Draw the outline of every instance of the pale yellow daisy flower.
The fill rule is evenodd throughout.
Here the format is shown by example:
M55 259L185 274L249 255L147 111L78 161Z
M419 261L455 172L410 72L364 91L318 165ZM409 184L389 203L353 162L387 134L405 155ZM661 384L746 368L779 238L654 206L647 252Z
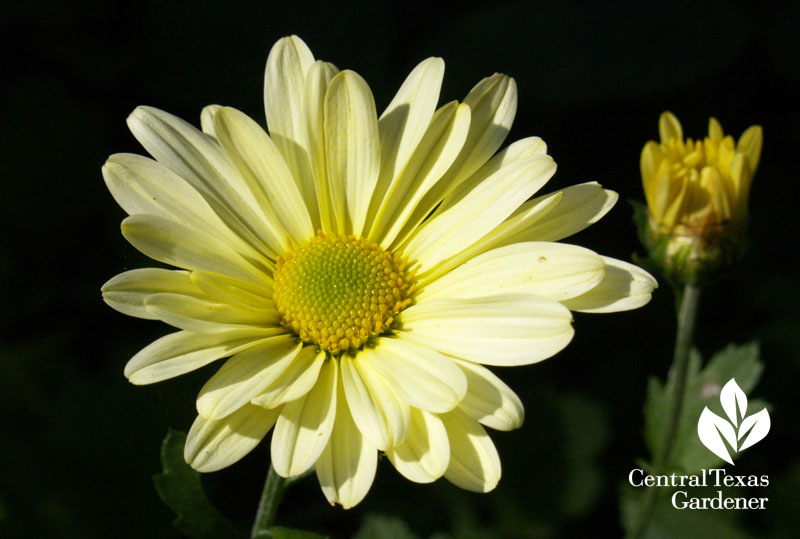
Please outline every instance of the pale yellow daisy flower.
M523 406L515 393L484 365L524 365L550 357L568 344L573 334L571 311L608 312L637 308L648 301L656 281L639 268L580 247L555 243L602 218L618 196L590 182L529 200L556 171L541 138L520 139L498 153L515 115L517 97L515 80L498 73L479 82L464 100L436 108L445 65L439 57L425 60L414 69L379 118L370 89L359 75L316 59L299 37L281 39L270 52L266 67L265 104L269 132L234 108L209 106L201 114L202 131L164 111L138 107L127 121L134 135L155 159L126 154L112 155L102 170L111 194L129 215L121 225L124 237L149 257L182 270L136 269L113 278L102 288L105 301L120 312L141 318L161 320L181 330L153 342L130 360L124 372L133 384L150 384L229 358L202 388L197 401L198 417L188 433L185 460L201 472L215 471L242 459L272 428L271 463L282 477L298 476L314 467L326 499L348 508L362 500L373 482L379 450L409 480L426 483L443 476L461 488L484 492L495 488L501 474L500 459L484 427L512 430L523 422Z

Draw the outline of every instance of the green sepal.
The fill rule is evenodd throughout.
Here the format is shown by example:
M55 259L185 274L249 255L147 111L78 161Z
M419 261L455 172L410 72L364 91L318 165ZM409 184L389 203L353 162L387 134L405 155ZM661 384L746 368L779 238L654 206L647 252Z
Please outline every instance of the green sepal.
M742 259L747 248L747 222L735 223L724 223L712 228L703 229L702 233L692 232L685 228L666 231L657 230L652 222L646 205L636 200L629 201L634 210L634 222L640 242L645 248L646 256L634 255L634 260L637 264L661 275L676 289L684 285L705 286L713 283L729 274Z
M666 470L647 470L653 473L677 472L691 474L703 469L718 467L724 462L701 443L697 434L697 422L705 406L718 415L725 417L720 401L720 390L731 378L735 378L737 384L747 395L754 388L761 376L763 366L759 359L759 345L754 342L742 346L730 345L714 355L705 368L701 369L702 360L698 351L692 349L687 370L686 389L677 431ZM669 396L675 383L674 372L670 371L666 385L654 377L649 380L644 412L645 418L645 440L651 455L658 454L663 441L669 406ZM748 402L748 413L769 407L766 402L756 399Z
M183 458L186 433L170 429L162 442L161 451L162 473L153 476L153 482L160 498L177 516L172 525L182 532L192 538L242 538L244 534L236 529L212 504L206 496L201 483L200 474L189 466Z

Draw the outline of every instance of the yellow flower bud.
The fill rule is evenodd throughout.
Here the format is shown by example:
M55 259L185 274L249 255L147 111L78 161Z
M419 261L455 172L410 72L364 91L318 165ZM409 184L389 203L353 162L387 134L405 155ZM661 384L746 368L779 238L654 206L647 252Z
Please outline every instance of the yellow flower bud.
M653 257L672 276L683 282L696 281L701 273L705 274L729 263L735 256L741 233L748 216L748 202L751 183L759 161L763 139L762 128L756 125L748 128L736 143L731 135L725 136L719 123L713 116L709 122L709 135L702 140L684 139L680 123L672 113L664 112L659 119L660 142L648 141L643 148L640 163L643 186L647 203L647 243Z

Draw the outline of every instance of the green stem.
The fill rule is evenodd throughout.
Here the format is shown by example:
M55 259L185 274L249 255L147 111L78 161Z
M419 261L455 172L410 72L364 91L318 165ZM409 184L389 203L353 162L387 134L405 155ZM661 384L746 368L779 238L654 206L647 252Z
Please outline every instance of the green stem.
M678 323L671 374L675 378L669 398L669 407L666 426L662 443L654 459L653 468L656 473L664 473L667 467L680 422L685 395L687 371L689 354L693 337L700 294L700 287L686 284L681 295L676 294L680 304L678 312ZM646 491L644 500L636 519L626 535L629 539L638 539L645 534L654 510L658 494L658 488L650 488Z
M268 475L266 479L251 533L251 539L271 536L268 531L274 523L277 513L278 508L286 492L292 481L286 479L277 474L270 463Z

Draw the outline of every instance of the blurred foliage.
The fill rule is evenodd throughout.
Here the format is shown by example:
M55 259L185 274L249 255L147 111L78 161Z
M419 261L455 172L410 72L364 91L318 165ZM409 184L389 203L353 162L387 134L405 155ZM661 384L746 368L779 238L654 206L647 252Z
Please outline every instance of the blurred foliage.
M180 531L190 537L201 539L247 537L244 533L237 531L217 510L209 501L204 492L199 473L190 467L183 458L186 433L170 430L164 440L161 449L162 473L152 477L160 499L178 515L172 524Z
M701 443L697 434L698 419L705 407L722 417L726 417L720 401L720 391L730 379L734 378L742 391L749 395L760 379L763 369L759 356L759 344L755 342L739 346L731 344L715 354L703 369L701 354L696 350L691 351L687 372L686 389L676 436L666 470L653 470L648 463L641 463L646 473L656 475L691 475L700 473L702 469L719 468L725 466L724 462ZM713 511L681 510L672 506L670 497L677 490L687 491L689 497L715 496L716 490L710 487L635 487L625 482L620 484L620 506L623 526L629 526L637 514L648 488L658 488L658 496L652 520L645 536L649 538L692 537L744 538L750 536L741 525L737 511ZM644 410L645 422L644 437L651 455L657 454L663 441L669 406L669 396L675 383L674 372L671 368L665 385L656 377L650 378ZM724 497L741 497L764 496L764 491L758 488L743 489L724 487ZM748 398L747 416L770 406L763 400ZM743 470L738 467L728 473L762 475L760 469L748 467L745 463ZM749 453L733 456L737 460Z
M172 522L175 527L187 536L198 539L229 539L249 537L243 530L235 528L217 509L206 496L199 473L189 466L184 459L184 448L186 441L186 434L180 431L170 430L162 443L161 451L162 473L153 476L153 482L160 498L178 517ZM264 539L324 539L325 536L313 532L279 526L273 526L257 536Z
M152 104L196 123L202 107L212 102L236 106L263 123L261 84L267 51L278 37L295 32L322 58L359 72L371 84L379 111L387 104L409 70L427 55L443 56L447 65L441 102L460 98L482 77L501 70L517 78L520 106L508 141L531 135L543 136L560 169L546 190L595 179L625 198L642 199L637 159L643 142L655 137L653 122L665 108L678 114L687 132L703 132L710 114L735 133L756 122L764 125L764 152L751 197L750 252L737 274L704 294L696 339L703 354L732 340L760 339L766 370L757 392L773 404L771 434L742 459L749 469L772 479L767 512L742 515L735 525L757 536L796 537L800 474L792 449L800 446L796 401L800 354L797 259L791 233L797 197L796 149L800 144L797 3L727 2L638 2L614 7L583 2L460 2L457 9L428 2L265 3L261 1L170 3L147 0L140 2L8 1L0 12L0 41L7 52L0 81L0 176L5 204L0 215L0 278L4 292L0 323L0 425L3 434L0 475L0 537L176 537L172 512L159 501L149 478L159 470L158 446L168 426L187 429L193 419L196 394L215 366L150 387L133 387L122 377L123 364L138 350L168 329L113 313L100 300L99 286L117 272L153 264L124 242L117 227L123 215L104 187L99 168L111 152L143 152L125 127L125 118L138 104ZM291 487L277 521L287 527L329 531L335 537L352 537L370 513L401 520L418 537L553 537L620 534L618 486L644 452L641 415L648 377L666 375L674 331L668 287L662 286L646 309L607 316L575 315L576 338L562 354L537 366L503 370L501 376L521 397L528 415L518 431L491 433L501 456L504 475L497 490L485 496L464 492L441 480L429 486L408 483L383 460L367 500L350 512L328 506L313 477ZM238 529L249 529L266 471L270 444L263 443L234 467L202 477L208 498ZM569 241L624 260L638 248L629 208L620 204L602 221ZM715 519L721 514L683 511L680 518ZM719 522L701 522L703 531L726 530ZM675 511L655 517L672 526Z
M353 539L380 539L390 537L397 539L419 539L419 536L412 532L409 527L405 522L398 518L386 515L376 514L368 514L365 517L359 529L353 537Z
M268 539L323 539L328 536L308 531L282 527L280 526L273 526L263 534L258 535L259 538Z
M730 345L713 356L706 367L701 370L702 358L697 350L692 351L687 372L686 389L677 431L670 458L669 469L657 473L668 473L674 471L685 474L695 473L704 468L718 467L724 463L700 442L697 433L697 425L700 415L705 407L720 416L725 417L720 400L720 390L732 377L747 395L759 381L763 368L759 358L759 347L756 342L741 346ZM645 439L651 455L656 455L663 442L671 389L675 382L674 374L671 370L665 386L655 377L649 379L647 399L645 405ZM753 399L748 402L747 410L749 415L769 406L763 400Z
M745 531L737 521L737 511L691 510L678 510L672 507L670 497L673 490L664 489L656 504L653 516L645 536L648 539L690 538L699 537L714 539L746 539L753 536ZM641 490L626 484L620 488L621 496L622 522L625 527L629 526L638 511L643 498ZM709 489L688 489L689 496L710 496L714 494ZM726 489L726 496L734 496L734 489Z
M797 535L798 525L797 521L798 503L800 499L800 460L795 459L786 468L785 472L775 481L771 485L768 493L770 500L767 510L767 516L771 536L777 539L794 539Z

